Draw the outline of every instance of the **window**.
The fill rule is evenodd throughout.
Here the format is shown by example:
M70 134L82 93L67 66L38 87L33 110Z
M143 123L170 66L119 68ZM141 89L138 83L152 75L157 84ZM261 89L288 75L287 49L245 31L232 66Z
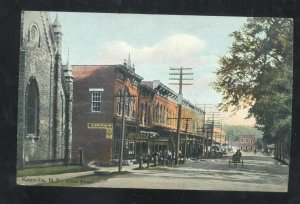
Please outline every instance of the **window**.
M117 100L117 114L120 115L121 115L122 111L121 101L122 93L121 95L121 90L118 91Z
M133 118L135 117L135 99L136 98L132 97L130 99L130 117Z
M148 119L148 124L152 123L151 122L151 108L149 104L148 107L148 115L147 113Z
M155 111L156 118L155 120L158 124L159 120L159 102L156 106Z
M143 126L144 122L144 105L142 102L140 110L140 122Z
M28 85L27 83L26 94L26 111L25 115L26 119L26 131L27 135L36 136L38 135L38 123L39 121L38 116L39 118L38 112L39 106L38 93L38 89L36 80L33 78L32 77L29 81Z
M103 90L104 89L96 89L92 88L94 89L89 89L89 90L91 93L91 111L94 112L101 112L102 110L102 96L101 98Z
M241 143L243 143L243 139L241 139Z
M160 105L159 116L159 123L162 123L163 119L163 107L164 106Z
M129 97L130 99L128 91L126 91L125 98L125 116L127 116L128 118L129 114Z
M29 41L34 42L32 43L37 43L39 40L39 34L38 27L36 25L32 25L29 32Z
M170 120L168 119L169 117L169 112L167 107L167 112L166 119L168 127L170 124Z
M148 120L147 107L148 106L146 101L144 108L143 109L144 119L143 117L144 123L144 124L148 124L148 121L146 120Z

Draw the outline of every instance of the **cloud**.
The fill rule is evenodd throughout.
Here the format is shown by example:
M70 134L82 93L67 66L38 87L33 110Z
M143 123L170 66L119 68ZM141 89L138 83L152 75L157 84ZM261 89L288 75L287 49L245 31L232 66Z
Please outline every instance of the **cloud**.
M127 58L129 51L132 57L132 60L135 64L138 70L142 70L145 65L150 64L153 66L165 66L169 68L171 66L194 66L207 65L209 62L209 57L205 57L201 56L201 52L205 49L205 42L202 40L192 35L186 34L175 34L177 35L172 35L156 43L151 46L137 47L131 45L124 41L115 41L107 43L99 49L99 58L97 61L98 64L111 64L122 63L125 57Z
M118 41L108 42L103 46L99 48L99 56L97 64L119 64L123 63L124 59L128 57L129 51L131 55L131 61L134 62L137 74L141 75L146 80L160 80L176 92L178 92L178 86L169 85L170 80L169 79L169 67L192 67L193 76L187 76L193 78L193 86L184 86L183 91L185 98L195 103L217 103L220 99L219 95L208 85L214 81L216 77L212 71L216 69L218 65L217 62L217 56L211 55L205 55L206 43L201 39L189 34L176 34L168 37L149 46L138 47L130 44L124 41Z

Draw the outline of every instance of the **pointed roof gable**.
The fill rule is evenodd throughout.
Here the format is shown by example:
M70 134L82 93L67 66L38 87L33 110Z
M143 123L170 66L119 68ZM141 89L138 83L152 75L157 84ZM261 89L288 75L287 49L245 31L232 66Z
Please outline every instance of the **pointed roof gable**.
M54 26L61 26L58 16L58 14L56 14L56 17L53 23Z

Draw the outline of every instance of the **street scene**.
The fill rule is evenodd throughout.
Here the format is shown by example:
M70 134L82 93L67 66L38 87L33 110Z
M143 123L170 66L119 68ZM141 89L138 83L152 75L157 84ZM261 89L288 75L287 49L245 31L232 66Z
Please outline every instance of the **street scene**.
M223 17L86 13L31 11L22 11L21 27L17 151L17 185L83 187L197 190L288 192L291 133L293 62L293 20L285 18Z
M116 169L112 167L99 167L94 171L89 171L82 173L37 176L27 177L28 180L34 180L40 178L39 181L27 182L31 185L42 185L55 183L59 186L69 182L70 184L80 178L85 178L86 180L75 186L86 187L96 187L113 188L117 187L122 188L166 189L214 190L241 191L256 191L261 192L265 191L276 192L287 192L288 170L288 166L282 164L271 157L258 153L255 156L252 152L244 155L244 164L235 165L227 163L231 156L230 154L219 159L191 159L185 164L178 167L167 165L158 166L154 167L152 163L149 169L145 163L141 169L138 164L128 166L124 166L124 174L113 175ZM105 179L99 181L93 177L104 177ZM19 180L25 179L22 176ZM50 177L53 181L48 181ZM43 178L44 182L40 181Z
M117 183L120 187L125 186L130 188L163 189L215 190L242 191L261 191L282 192L287 191L288 167L289 166L283 165L269 157L261 155L251 155L247 156L244 156L245 160L244 166L240 166L228 165L228 159L227 157L220 159L190 161L186 164L176 168L168 167L155 168L150 170L143 170L139 171L131 170L129 175L113 178L93 184L83 185L87 187L105 187L114 188ZM236 189L238 185L240 189ZM131 182L133 178L135 181Z

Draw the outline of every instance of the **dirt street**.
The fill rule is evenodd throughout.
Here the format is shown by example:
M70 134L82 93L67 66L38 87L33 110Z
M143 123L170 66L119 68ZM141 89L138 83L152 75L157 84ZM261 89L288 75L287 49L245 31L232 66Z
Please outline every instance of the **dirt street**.
M226 156L221 159L213 159L191 160L179 167L151 167L150 169L136 170L131 170L126 174L118 175L98 183L91 184L85 186L90 187L121 188L135 188L158 189L174 189L197 190L217 190L240 191L259 191L282 192L287 192L288 176L288 166L282 165L271 157L260 154L255 155L252 153L246 153L243 155L244 161L244 166L239 165L228 164L228 160L231 155Z

